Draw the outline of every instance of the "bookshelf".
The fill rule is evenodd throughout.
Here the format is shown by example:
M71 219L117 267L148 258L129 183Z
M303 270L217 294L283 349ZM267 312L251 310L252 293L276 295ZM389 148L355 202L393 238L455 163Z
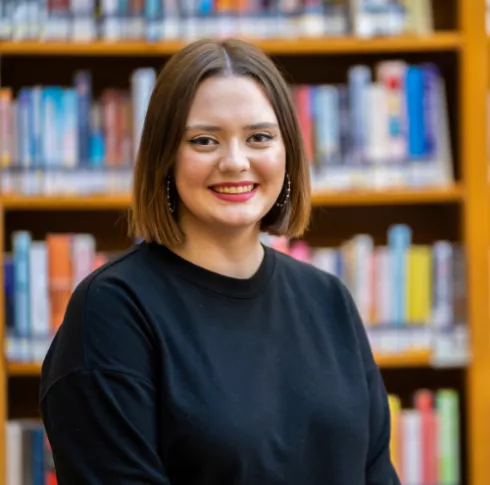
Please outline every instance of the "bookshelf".
M428 37L412 36L398 36L387 41L383 38L367 39L360 43L358 39L353 37L331 38L319 38L295 40L281 39L256 40L256 44L270 54L300 55L305 54L332 54L398 52L460 50L462 43L462 38L457 32L436 32ZM41 43L28 41L8 42L0 42L0 55L7 56L11 55L20 56L42 56L46 55L59 56L73 55L102 56L154 56L171 55L181 48L186 43L177 41L170 41L163 44L159 43L137 42L110 42L97 40L89 43L85 42L51 42Z
M338 206L375 205L450 203L448 202L463 203L464 193L461 184L454 184L454 186L443 188L425 188L418 190L397 189L372 191L364 190L317 192L312 194L312 205L320 207ZM128 209L131 203L130 196L125 194L112 194L108 195L94 195L82 196L72 195L36 196L8 195L0 196L0 205L10 211L15 210L28 209L33 211L51 209L59 207L82 210L91 209L96 210L119 209Z
M485 32L485 0L433 0L434 32L397 35L388 37L360 38L347 34L331 37L283 39L256 39L257 43L277 61L296 83L345 83L349 66L363 64L373 68L379 62L400 58L411 64L434 62L446 82L454 175L454 183L418 187L388 187L315 190L311 200L314 210L312 226L306 240L313 247L338 246L358 233L371 233L376 244L384 243L388 229L392 224L405 223L411 226L416 244L430 244L440 239L463 242L466 251L467 267L467 321L470 336L469 361L452 366L446 355L437 359L429 349L375 352L376 359L384 374L388 390L404 396L404 403L419 387L456 388L460 396L462 432L461 460L463 485L487 485L490 481L487 452L490 441L490 429L486 417L490 401L490 344L488 340L490 313L488 304L489 284L490 211L487 160L487 103L490 37ZM72 84L72 73L79 68L94 71L94 91L98 97L106 87L127 88L131 74L137 68L148 66L158 69L167 57L184 45L183 41L150 42L130 40L112 41L98 39L89 41L64 41L0 40L0 87L11 85L16 93L23 86L38 84ZM87 232L93 234L101 251L119 251L130 243L125 236L124 218L131 201L125 190L102 194L45 194L0 193L0 256L12 250L11 236L14 231L29 230L37 241L43 239L48 232ZM0 362L0 471L6 467L5 430L8 419L37 416L36 388L40 372L40 362L10 361L2 355ZM0 342L5 345L7 338L6 315L0 321ZM7 307L3 290L0 294L0 307ZM4 476L0 474L0 485L6 485ZM2 272L0 282L4 287Z

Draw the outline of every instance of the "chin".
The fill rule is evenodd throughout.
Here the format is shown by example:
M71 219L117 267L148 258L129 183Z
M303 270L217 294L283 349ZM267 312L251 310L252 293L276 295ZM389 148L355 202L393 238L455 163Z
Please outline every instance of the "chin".
M235 229L243 228L245 229L256 225L260 222L267 212L265 211L236 210L235 210L231 210L224 213L213 215L210 219L219 225Z

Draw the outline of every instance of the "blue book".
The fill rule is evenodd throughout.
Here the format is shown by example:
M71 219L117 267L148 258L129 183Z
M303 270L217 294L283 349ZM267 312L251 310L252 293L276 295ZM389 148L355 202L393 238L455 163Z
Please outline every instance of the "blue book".
M145 9L146 32L147 40L150 41L158 41L162 39L163 14L162 1L160 0L146 0Z
M369 67L362 65L357 65L349 69L348 76L349 95L350 107L350 123L352 140L352 156L351 160L354 166L358 166L364 164L366 160L367 135L368 131L367 126L367 89L370 82L371 84L372 76Z
M42 147L43 163L45 167L58 167L61 165L62 153L62 144L61 146L63 117L62 116L62 105L63 91L61 87L44 87L42 93L41 107L42 137Z
M406 74L406 101L408 125L408 151L409 159L414 160L420 159L426 156L427 152L425 134L425 124L426 120L424 106L424 74L422 69L417 66L408 66Z
M77 168L79 159L78 141L79 131L78 126L79 122L78 107L78 98L76 90L71 88L63 89L63 97L62 101L63 105L62 112L62 126L63 140L62 151L63 157L62 162L65 167Z
M45 444L44 442L45 436L43 427L40 425L36 427L35 426L30 430L31 446L31 471L32 485L45 485L45 455L44 448Z
M17 100L18 104L17 127L18 131L17 141L18 151L18 160L15 160L23 167L29 167L32 163L33 154L32 153L32 127L31 96L31 92L29 88L21 88L19 91Z
M31 149L33 158L32 163L35 166L39 167L43 165L42 152L42 118L41 114L42 92L42 88L39 86L35 86L31 89L30 104L30 108L29 108L31 120L30 128L31 130Z
M91 125L92 88L92 76L90 71L77 71L74 77L74 86L77 92L78 104L78 161L81 166L88 166L90 162Z
M406 318L406 301L405 297L406 293L407 263L407 254L412 242L412 232L410 226L403 224L396 224L388 228L388 244L390 257L391 275L392 301L392 323L395 325L404 325Z
M31 240L31 234L26 231L17 231L12 234L13 240L14 276L14 322L16 336L27 339L30 335L30 312L29 289L29 260Z

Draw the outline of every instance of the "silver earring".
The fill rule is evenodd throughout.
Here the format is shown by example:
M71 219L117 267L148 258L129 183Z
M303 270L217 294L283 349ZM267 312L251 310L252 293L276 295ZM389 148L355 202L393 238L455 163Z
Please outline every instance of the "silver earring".
M166 190L167 204L170 212L173 213L175 212L175 204L172 203L171 190L171 180L170 176L167 177Z
M285 183L286 189L286 193L282 200L280 202L276 202L276 207L283 207L288 201L290 196L291 188L291 182L288 174L286 171L286 179Z

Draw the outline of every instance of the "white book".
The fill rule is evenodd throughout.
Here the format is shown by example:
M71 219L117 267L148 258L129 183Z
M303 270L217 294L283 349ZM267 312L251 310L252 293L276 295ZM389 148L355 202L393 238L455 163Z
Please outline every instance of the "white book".
M377 310L378 324L387 324L391 323L391 308L390 304L391 300L391 280L390 276L391 272L389 251L386 246L380 246L376 248L375 259L376 270L377 276L376 293L373 297L377 299L375 305Z
M373 238L369 235L360 234L355 236L353 240L354 258L354 274L353 283L354 287L353 291L355 299L361 318L364 322L368 322L371 308L371 291L372 291L370 267L372 263L373 242Z
M32 241L29 252L29 301L31 312L30 317L30 356L33 361L40 361L44 358L51 335L50 316L50 302L48 286L48 255L46 241Z
M325 248L319 248L314 250L312 257L312 264L316 267L328 273L333 274L337 276L337 265L338 251L334 248L323 247Z
M400 415L401 423L402 444L403 482L404 485L421 485L423 482L423 462L421 454L423 433L421 416L420 412L414 409L407 409L402 411Z
M94 40L97 36L97 30L95 16L95 0L71 0L71 11L73 18L73 27L71 36L74 41L89 41Z
M23 474L23 452L22 439L23 429L20 421L8 421L6 427L6 466L7 470L6 477L6 483L9 485L24 485Z
M389 158L389 131L388 108L388 95L386 87L383 83L375 82L367 85L367 100L368 104L367 113L367 145L366 149L368 162L376 166L386 164Z
M84 278L91 273L94 267L95 254L96 250L96 242L94 236L91 234L74 234L72 241L72 251L73 279L72 286L74 290Z
M156 71L152 68L142 68L135 70L131 78L131 93L133 105L133 142L134 158L136 159L139 150L139 146L144 122L146 115L150 98L156 81Z

